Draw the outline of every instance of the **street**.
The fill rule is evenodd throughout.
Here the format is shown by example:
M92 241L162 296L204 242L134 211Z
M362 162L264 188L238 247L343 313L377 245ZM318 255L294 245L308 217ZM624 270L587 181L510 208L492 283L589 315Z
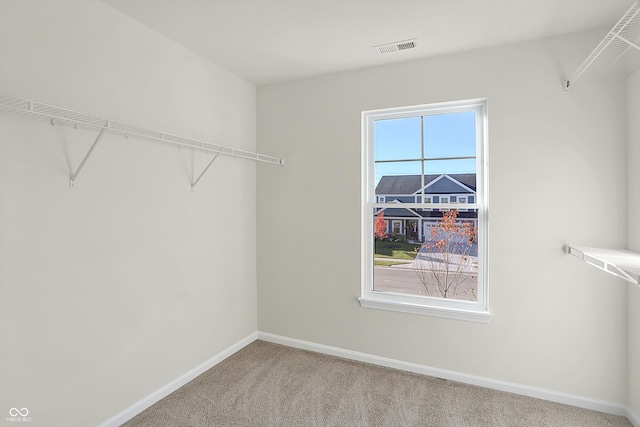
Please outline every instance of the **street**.
M390 267L374 267L374 290L379 291L392 292L408 294L425 296L424 288L415 270L406 268ZM471 291L476 291L477 287L477 278L470 276L457 288L456 299L475 301L475 296Z

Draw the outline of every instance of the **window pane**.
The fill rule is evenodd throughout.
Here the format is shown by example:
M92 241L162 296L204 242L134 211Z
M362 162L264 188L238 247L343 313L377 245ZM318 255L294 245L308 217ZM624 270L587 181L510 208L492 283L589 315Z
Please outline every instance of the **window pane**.
M425 161L425 174L429 175L432 174L455 174L476 173L476 159L464 159L462 160L429 160Z
M463 113L440 114L436 115L424 116L425 157L430 158L470 156L476 156L476 131L475 112L461 112Z
M484 145L482 126L486 120L485 101L440 104L363 112L366 143L363 158L366 162L363 172L363 188L367 193L363 201L364 222L369 230L365 237L366 254L363 258L363 292L361 300L362 307L379 308L446 317L468 319L472 312L482 321L488 319L485 271L484 241L477 243L477 226L485 227L486 217L480 222L477 215L485 209L469 205L478 200L477 183L483 183L485 174L483 157Z
M477 301L478 268L477 213L453 210L446 212L420 212L420 218L414 215L415 210L400 208L389 208L374 211L374 258L373 291L390 292L439 298L473 301Z
M421 143L422 139L421 130L421 121L420 117L413 117L409 118L379 120L375 122L375 160L389 160L418 159L422 158Z
M377 211L374 215L374 255L373 291L394 292L419 295L420 285L417 276L411 267L413 261L420 248L418 241L418 231L420 219L409 209L393 207Z
M411 194L420 189L421 161L415 161L412 162L375 163L375 181L376 187L380 187L380 191L376 190L376 195L393 194ZM410 178L405 180L399 179L394 179L392 183L390 178L388 178L379 186L380 182L383 177L397 177L398 176L417 176L417 184L413 182L409 182Z

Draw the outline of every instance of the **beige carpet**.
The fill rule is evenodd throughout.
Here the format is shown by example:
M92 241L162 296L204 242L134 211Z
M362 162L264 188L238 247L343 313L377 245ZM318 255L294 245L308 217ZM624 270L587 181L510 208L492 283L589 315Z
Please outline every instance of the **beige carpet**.
M255 341L126 423L126 427L145 426L333 426L339 427L356 426L528 426L581 427L631 426L625 418L492 390L342 359L260 341Z

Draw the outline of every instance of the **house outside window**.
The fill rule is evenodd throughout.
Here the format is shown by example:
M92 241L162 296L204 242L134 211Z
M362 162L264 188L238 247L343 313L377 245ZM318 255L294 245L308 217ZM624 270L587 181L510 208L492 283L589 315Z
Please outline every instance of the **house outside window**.
M487 235L486 158L487 100L471 100L362 112L363 153L362 244L362 290L360 300L363 307L406 312L482 322L489 322L487 282ZM391 227L376 227L375 222L386 221Z

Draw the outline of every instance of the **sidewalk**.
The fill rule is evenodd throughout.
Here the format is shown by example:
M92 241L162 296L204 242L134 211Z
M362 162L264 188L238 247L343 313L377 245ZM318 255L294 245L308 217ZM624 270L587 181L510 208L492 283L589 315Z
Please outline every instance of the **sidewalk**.
M389 266L384 266L385 267L394 269L417 270L431 270L434 266L431 261L429 261L421 257L417 257L416 259L412 260L389 258L374 258L375 261L384 261L397 262L400 264ZM464 261L464 257L457 255L452 255L451 261L449 265L449 271L457 271L464 273L472 274L477 273L477 257L469 256L469 260ZM384 267L382 266L375 266L378 267Z

